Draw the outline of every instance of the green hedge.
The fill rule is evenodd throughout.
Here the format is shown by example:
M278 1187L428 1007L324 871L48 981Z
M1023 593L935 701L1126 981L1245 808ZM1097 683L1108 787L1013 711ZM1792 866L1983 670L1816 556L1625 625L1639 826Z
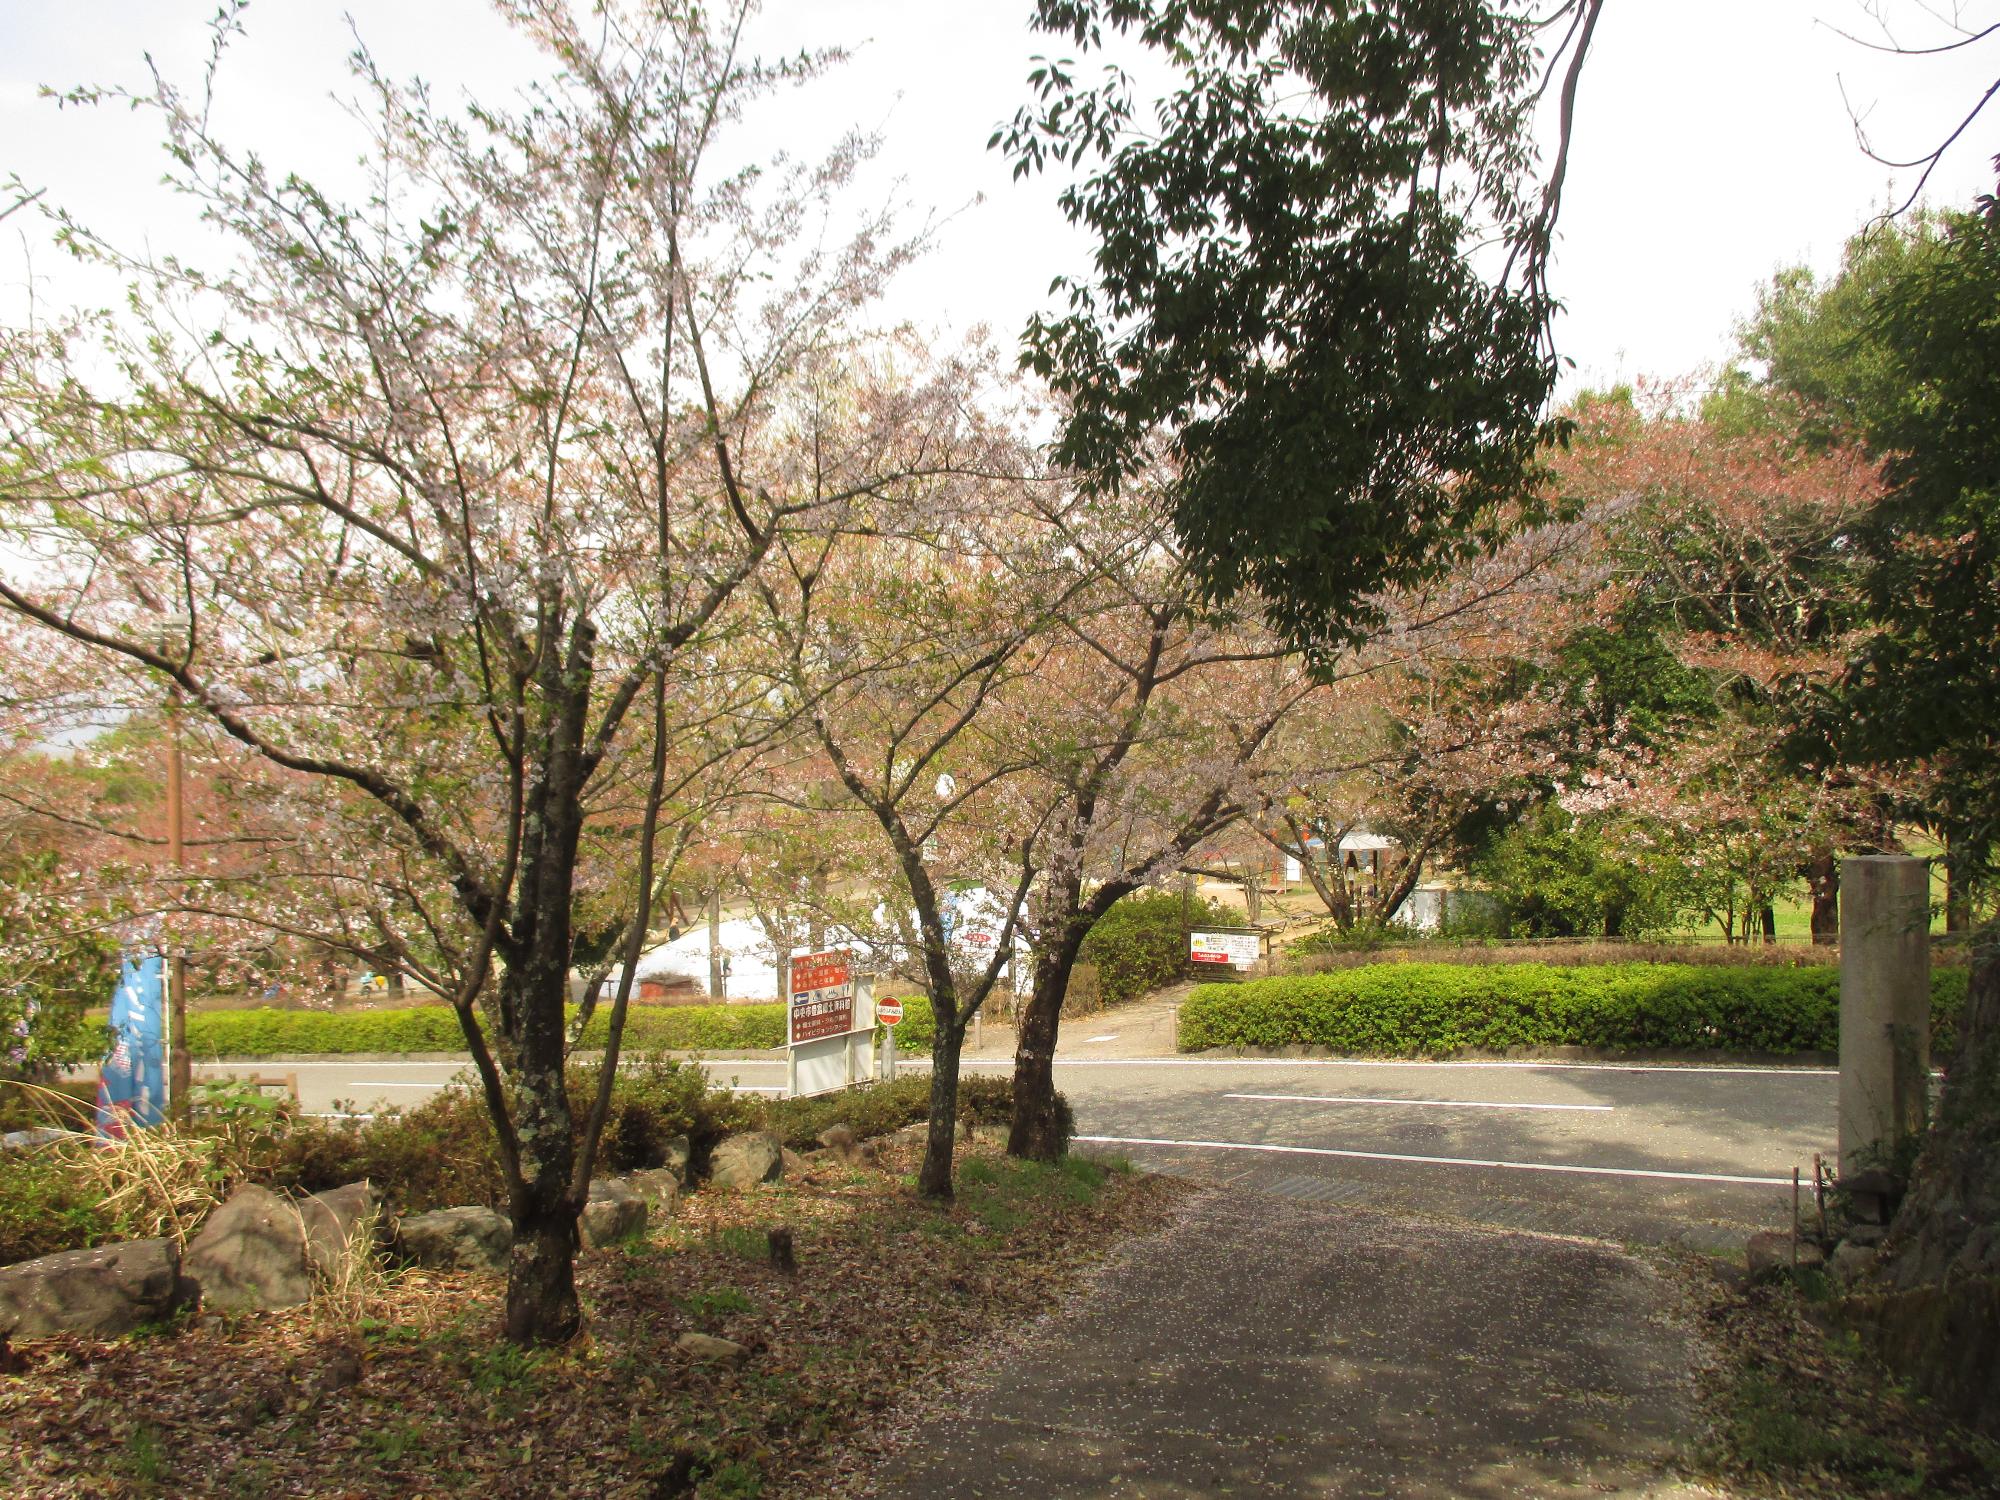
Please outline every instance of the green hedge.
M1413 963L1381 965L1324 974L1201 986L1193 990L1179 1012L1178 1046L1185 1052L1218 1047L1272 1048L1305 1045L1349 1054L1439 1056L1470 1050L1567 1046L1619 1049L1714 1050L1781 1054L1838 1050L1838 971L1832 968L1792 969L1640 964L1569 967L1534 964L1487 967ZM1942 1056L1954 1045L1956 1022L1966 994L1967 970L1954 968L1933 972L1933 1053Z
M265 1009L195 1012L188 1019L190 1049L196 1058L252 1058L302 1054L464 1052L464 1038L455 1014L447 1005L371 1011L316 1011ZM635 1007L629 1013L622 1048L637 1051L741 1051L782 1047L785 1039L785 1007L775 1004ZM921 996L905 998L905 1017L897 1029L898 1047L906 1053L929 1051L935 1029L929 1000ZM602 1048L608 1038L608 1016L601 1009L580 1039L583 1049Z
M904 1056L927 1054L933 1045L935 1033L935 1019L930 999L926 995L902 996L903 1018L894 1029L898 1052ZM885 1028L877 1026L878 1041Z

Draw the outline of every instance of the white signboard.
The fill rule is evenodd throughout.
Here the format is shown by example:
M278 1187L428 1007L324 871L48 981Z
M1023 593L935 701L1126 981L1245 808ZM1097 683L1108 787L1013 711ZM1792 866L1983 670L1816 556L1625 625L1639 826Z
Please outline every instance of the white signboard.
M1196 965L1249 969L1261 958L1261 935L1253 931L1193 931L1189 939L1189 961Z
M869 1080L875 1076L873 1033L875 1018L870 984L853 976L850 956L844 949L825 952L794 955L790 962L791 990L788 1020L787 1094L794 1098L823 1093Z

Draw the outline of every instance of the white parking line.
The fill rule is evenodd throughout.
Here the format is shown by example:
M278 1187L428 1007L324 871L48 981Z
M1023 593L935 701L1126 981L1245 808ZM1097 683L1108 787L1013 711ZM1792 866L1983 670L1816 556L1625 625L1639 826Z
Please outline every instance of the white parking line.
M1791 1186L1793 1179L1645 1169L1616 1168L1485 1159L1472 1159L1254 1143L1146 1138L1128 1138L1080 1135L1073 1138L1081 1142L1135 1146L1151 1146L1320 1156L1405 1163L1505 1169L1565 1174L1693 1181L1781 1187Z
M1612 1112L1614 1106L1593 1104L1527 1103L1440 1100L1350 1096L1303 1096L1279 1094L1225 1093L1222 1098L1243 1100L1453 1108L1469 1109Z

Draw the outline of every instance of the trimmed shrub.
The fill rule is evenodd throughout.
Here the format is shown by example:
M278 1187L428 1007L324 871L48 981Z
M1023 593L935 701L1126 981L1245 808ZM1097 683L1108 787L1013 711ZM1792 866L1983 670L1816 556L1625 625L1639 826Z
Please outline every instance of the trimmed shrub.
M930 997L923 995L902 996L903 1018L894 1029L897 1048L903 1055L915 1055L929 1052L935 1039L935 1017ZM878 1046L882 1036L889 1028L877 1025L875 1040Z
M451 1007L439 1005L368 1011L314 1011L265 1008L191 1013L188 1022L190 1052L199 1057L248 1058L317 1053L336 1054L434 1052L461 1054L465 1049L463 1032ZM631 1050L760 1050L784 1045L785 1007L772 1004L631 1008L621 1047ZM608 1014L602 1008L584 1032L580 1045L586 1049L603 1047L608 1036Z
M1794 969L1651 964L1560 967L1541 964L1474 966L1411 963L1382 965L1325 974L1196 987L1180 1009L1178 1046L1185 1052L1217 1047L1272 1048L1303 1045L1362 1055L1444 1056L1468 1050L1569 1046L1621 1049L1714 1050L1781 1054L1838 1050L1838 971L1828 967ZM1943 1056L1955 1043L1957 1018L1965 999L1967 971L1953 968L1933 972L1933 1050Z
M301 1119L283 1134L256 1175L278 1186L313 1192L367 1176L405 1213L478 1202L505 1211L506 1199L490 1121L482 1095L473 1087L455 1083L410 1110L389 1110L368 1121ZM700 1067L669 1058L642 1055L620 1069L600 1145L598 1171L619 1172L661 1165L673 1137L688 1136L692 1171L703 1172L714 1144L726 1134L759 1124L761 1103L710 1084ZM600 1069L580 1064L569 1069L566 1080L573 1118L580 1122L593 1099Z
M316 1193L366 1176L399 1212L414 1212L477 1203L506 1212L508 1200L496 1156L492 1127L482 1097L462 1085L452 1085L408 1110L387 1110L369 1120L299 1118L274 1141L271 1154L253 1175L277 1188Z
M1187 967L1182 897L1174 892L1149 891L1136 893L1119 901L1091 928L1079 949L1078 962L1095 966L1100 1003L1107 1006L1123 1003L1179 979ZM1243 926L1243 915L1205 900L1194 901L1189 910L1195 924Z
M786 1006L775 1004L636 1007L629 1009L622 1048L656 1051L695 1051L756 1050L783 1047L786 1035ZM608 1038L608 1008L602 1006L580 1039L582 1048L603 1048Z

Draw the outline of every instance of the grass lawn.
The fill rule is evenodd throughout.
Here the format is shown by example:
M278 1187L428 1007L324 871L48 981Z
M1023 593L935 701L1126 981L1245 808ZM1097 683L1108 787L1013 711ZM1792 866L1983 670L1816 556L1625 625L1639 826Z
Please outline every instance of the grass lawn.
M499 1277L410 1271L291 1312L208 1318L106 1344L61 1337L18 1344L0 1365L0 1493L54 1497L227 1496L736 1497L822 1496L850 1491L901 1425L936 1397L939 1376L966 1354L1038 1314L1126 1235L1158 1227L1187 1190L1184 1184L1074 1159L1054 1169L1010 1161L989 1141L966 1148L957 1203L943 1210L914 1196L915 1142L889 1145L881 1169L841 1166L821 1156L798 1181L739 1194L700 1191L640 1240L582 1255L578 1275L589 1318L585 1335L561 1351L523 1351L498 1340ZM735 1360L701 1361L679 1351L675 1339L692 1331L731 1340L746 1351ZM770 1265L766 1232L782 1224L795 1233L797 1273Z

